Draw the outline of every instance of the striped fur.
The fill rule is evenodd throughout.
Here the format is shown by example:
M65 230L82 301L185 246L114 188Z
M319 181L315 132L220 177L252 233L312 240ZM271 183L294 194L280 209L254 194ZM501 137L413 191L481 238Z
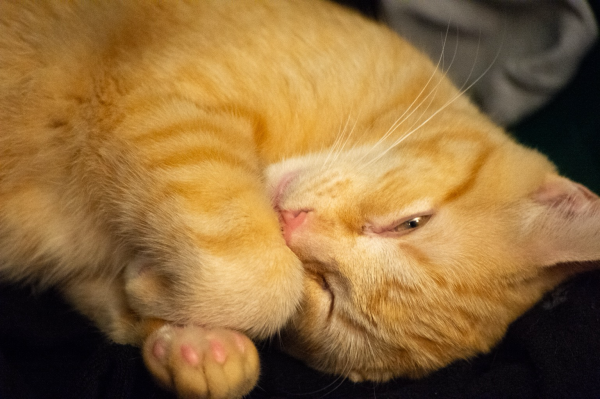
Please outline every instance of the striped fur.
M600 207L596 196L577 184L558 176L553 165L541 154L519 145L478 111L432 62L389 30L334 5L316 0L252 0L63 2L7 1L0 2L0 274L4 280L59 287L70 301L114 341L141 345L150 369L161 382L180 393L232 398L246 393L257 380L258 364L253 345L233 329L259 339L281 330L283 348L317 368L359 380L381 381L397 376L420 377L452 361L488 351L502 336L508 325L554 286L585 267L554 265L600 259ZM198 335L217 359L221 346L242 363L224 363L230 380L212 377L175 353L169 364L156 363L166 345L181 350ZM284 215L305 216L288 234Z

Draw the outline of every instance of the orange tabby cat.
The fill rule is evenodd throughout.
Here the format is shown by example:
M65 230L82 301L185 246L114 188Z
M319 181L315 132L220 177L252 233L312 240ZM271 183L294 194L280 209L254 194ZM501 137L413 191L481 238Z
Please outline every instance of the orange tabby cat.
M259 370L257 353L249 338L264 338L283 328L284 348L319 369L356 379L386 380L395 376L420 377L455 360L488 351L503 335L508 325L549 290L584 266L551 266L561 263L600 259L600 200L586 188L559 176L544 155L518 145L484 116L424 56L387 29L321 0L208 0L200 2L90 1L67 2L7 0L0 2L0 274L4 280L59 287L74 306L89 317L114 341L140 345L152 374L181 396L238 397L255 385Z

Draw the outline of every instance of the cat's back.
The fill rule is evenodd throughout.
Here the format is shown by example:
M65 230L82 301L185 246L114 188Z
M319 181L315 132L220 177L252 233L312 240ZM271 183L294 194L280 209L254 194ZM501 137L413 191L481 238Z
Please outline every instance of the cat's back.
M273 153L284 153L288 147L305 152L320 131L336 130L351 115L361 113L365 116L398 102L397 93L400 86L413 85L417 93L430 78L434 67L423 56L386 29L374 23L365 24L361 17L351 12L340 12L339 6L320 1L290 1L213 0L200 2L143 2L139 1L83 2L3 2L0 6L0 20L3 32L0 42L0 118L6 134L21 128L24 115L36 114L31 131L87 112L86 120L101 107L115 119L127 102L139 104L139 98L182 93L205 107L226 107L260 120L266 147L281 147ZM285 139L272 133L282 131L288 132Z
M277 75L299 78L293 69L303 69L304 78L318 79L320 75L334 75L343 71L337 65L355 69L362 63L370 63L365 54L373 34L378 35L378 47L385 47L380 30L360 22L361 17L349 12L340 13L339 7L322 1L255 1L243 0L225 1L210 0L190 3L168 1L159 3L134 1L85 2L44 1L7 1L0 3L0 23L2 30L0 41L0 83L5 90L23 83L24 78L56 70L55 76L46 76L45 82L59 77L59 71L74 78L74 72L79 71L90 77L97 76L101 71L118 70L124 80L128 67L135 78L141 80L144 72L178 73L179 78L185 80L192 72L207 77L214 75L212 83L224 84L228 88L241 83L246 89L252 80L268 77L277 81ZM235 81L224 75L232 72L236 73Z

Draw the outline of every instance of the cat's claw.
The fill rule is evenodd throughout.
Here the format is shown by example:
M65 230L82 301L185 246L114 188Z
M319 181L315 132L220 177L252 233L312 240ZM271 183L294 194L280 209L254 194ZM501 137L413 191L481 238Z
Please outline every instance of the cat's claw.
M238 398L248 393L256 384L259 374L259 358L256 348L250 339L238 332L226 329L209 329L198 326L181 326L165 325L148 336L144 344L143 351L144 360L155 378L166 387L176 392L180 398Z

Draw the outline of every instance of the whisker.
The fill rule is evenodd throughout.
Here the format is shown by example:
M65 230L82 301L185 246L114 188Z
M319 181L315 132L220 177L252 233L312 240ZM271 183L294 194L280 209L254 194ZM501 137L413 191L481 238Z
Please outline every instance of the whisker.
M415 118L415 121L408 127L407 131L409 132L421 121L423 116L426 115L427 112L431 106L435 98L435 94L437 93L438 88L436 85L430 93L432 95L427 105L418 118ZM419 107L422 107L422 104L420 104Z
M502 45L498 50L494 58L490 64L482 73L479 77L466 87L464 87L473 72L479 50L479 44L478 44L475 61L471 69L470 73L465 82L456 94L429 117L415 128L409 131L393 143L383 152L363 166L364 167L380 159L388 152L409 137L427 123L438 114L449 106L461 96L463 95L486 75L498 59Z
M343 370L348 370L346 371L342 371L339 376L336 380L340 377L343 378L339 382L333 389L322 396L320 397L322 398L329 395L334 392L347 380L351 367L351 359L349 355L346 360L346 364L344 365ZM351 349L354 343L354 337L350 335L350 347L347 351L347 353L355 353L357 352ZM332 385L331 383L330 386Z
M321 167L321 173L323 170L327 165L330 158L336 151L337 146L338 146L342 139L343 134L346 130L350 120L350 113L347 118L344 126L342 130L341 126L340 124L340 129L338 129L338 133L336 138L333 144L329 147L329 151L327 156Z
M339 159L339 157L344 151L351 137L354 132L357 125L358 121L360 118L360 111L357 117L354 121L354 123L348 134L343 142L340 147L332 161L332 163L333 163Z
M375 148L383 142L406 120L410 117L415 110L419 108L422 103L431 94L428 94L414 110L410 111L423 94L431 82L443 61L445 52L445 46L446 46L449 29L449 25L448 26L444 38L441 52L436 65L428 80L412 102L400 116L396 120L388 130L371 148L365 155L358 160L358 162L362 161L365 157L375 150ZM441 77L436 86L437 87L442 80ZM451 66L454 60L454 56L450 65ZM456 54L456 48L455 50L455 56Z
M329 388L335 384L338 384L334 389L334 390L338 388L341 384L339 384L338 383L340 379L346 380L345 379L344 375L339 375L333 380L325 386L316 390L310 392L296 393L292 393L286 392L286 395L300 396L309 395L313 395L324 391L329 389ZM332 391L331 392L327 392L323 397L329 395Z
M373 348L370 341L369 336L365 334L364 337L369 347L371 354L374 360L375 358L376 360L376 356Z
M324 394L324 395L320 397L323 398L329 395L334 392L346 381L346 379L348 378L341 375L339 376L342 377L342 378L336 386L330 391Z
M286 395L295 396L314 395L328 390L335 385L335 386L332 390L327 392L321 397L325 397L339 388L344 382L347 378L347 372L342 372L336 376L333 380L323 387L313 391L307 392L298 393L294 393L286 392ZM324 354L327 358L329 355L334 356L335 348L329 348L329 353ZM348 369L349 359L347 359L344 369Z

